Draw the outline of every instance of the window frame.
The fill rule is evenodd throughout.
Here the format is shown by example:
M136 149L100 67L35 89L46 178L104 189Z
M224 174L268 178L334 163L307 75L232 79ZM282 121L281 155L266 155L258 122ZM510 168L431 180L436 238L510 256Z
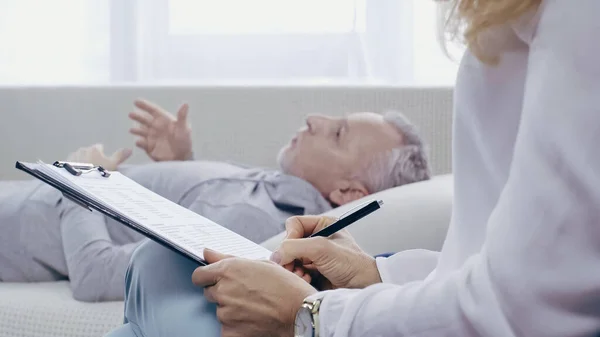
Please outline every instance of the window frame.
M411 71L414 60L414 53L402 51L403 46L412 45L413 33L412 2L401 0L366 0L366 29L364 33L314 34L236 34L169 35L169 0L141 0L128 1L110 0L111 40L111 82L135 82L150 83L170 81L181 82L242 82L277 83L322 81L337 83L409 83L413 76ZM316 60L310 60L314 69L306 67L304 71L313 76L303 76L293 66L302 63L302 58L294 59L295 54L316 49L324 45L335 45L337 49L331 48L329 58L323 58L323 66ZM270 68L276 61L269 57L282 50L288 51L289 60L279 61L281 66ZM244 70L236 56L244 53L253 63ZM269 77L253 73L249 67L272 71ZM239 49L240 45L262 46L261 50ZM214 73L204 78L204 74L219 68L224 76ZM227 74L227 70L236 70L239 75ZM202 64L196 60L206 60ZM203 46L203 50L197 47L188 46ZM384 39L377 35L385 35Z

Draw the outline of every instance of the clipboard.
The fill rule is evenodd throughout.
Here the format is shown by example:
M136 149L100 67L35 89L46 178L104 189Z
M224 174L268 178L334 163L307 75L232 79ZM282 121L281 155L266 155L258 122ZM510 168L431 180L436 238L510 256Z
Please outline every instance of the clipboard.
M158 243L172 251L181 255L192 261L201 265L207 265L206 261L200 259L194 255L190 254L188 251L177 245L169 242L160 236L146 230L141 226L133 221L111 210L106 208L102 205L75 190L40 171L28 167L18 160L15 165L16 169L20 170L32 176L57 189L68 199L90 211L95 210L115 220L148 238ZM59 167L56 163L65 163L63 162L55 162L54 166ZM77 169L77 165L70 165L74 168ZM93 170L101 171L94 166ZM109 178L110 174L108 176L102 175L106 178ZM72 171L66 170L73 174Z

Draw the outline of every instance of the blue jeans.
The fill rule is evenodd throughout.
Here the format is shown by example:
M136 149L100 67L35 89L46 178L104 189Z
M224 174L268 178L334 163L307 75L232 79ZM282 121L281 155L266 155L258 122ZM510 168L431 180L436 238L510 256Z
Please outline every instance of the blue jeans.
M148 241L139 246L133 254L126 276L125 297L125 324L104 337L146 337L177 336L216 337L220 336L220 324L216 317L216 305L206 301L203 295L203 288L194 286L191 280L192 273L200 265L152 241ZM381 254L387 256L392 254Z
M126 275L125 300L125 324L105 337L134 337L187 336L216 337L220 336L220 324L216 317L216 306L206 301L203 295L203 288L197 287L191 282L191 276L198 264L152 241L148 241L139 246L133 255Z

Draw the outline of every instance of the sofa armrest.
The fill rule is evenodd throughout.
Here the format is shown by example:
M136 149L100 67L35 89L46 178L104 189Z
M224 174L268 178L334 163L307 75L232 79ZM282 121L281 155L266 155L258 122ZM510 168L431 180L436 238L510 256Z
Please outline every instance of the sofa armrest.
M452 175L437 176L430 180L402 186L377 193L338 208L323 214L327 215L338 216L355 206L369 200L378 199L385 201L383 207L379 210L351 225L348 229L363 249L370 254L377 254L419 248L439 251L445 238L451 215L453 191L453 184ZM262 245L271 250L276 250L286 233L282 233L266 241Z

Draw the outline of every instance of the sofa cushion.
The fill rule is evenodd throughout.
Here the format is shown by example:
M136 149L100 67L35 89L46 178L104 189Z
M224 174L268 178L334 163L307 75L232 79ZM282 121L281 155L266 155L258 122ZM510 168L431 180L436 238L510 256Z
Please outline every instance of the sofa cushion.
M440 250L445 238L451 215L453 191L453 184L452 175L448 174L435 177L429 180L401 186L376 193L325 213L326 215L339 216L345 212L365 202L376 199L383 200L384 204L382 208L353 224L347 227L362 248L367 252L374 255L405 250L415 248L420 248L432 250ZM282 233L264 242L263 246L274 251L286 234Z
M337 216L366 201L378 199L384 200L384 207L350 226L349 229L363 249L372 254L392 252L413 248L421 248L439 250L443 242L451 214L452 192L452 177L448 175L436 177L428 181L411 184L384 191L335 209L325 214ZM53 282L51 283L0 283L0 337L12 337L16 336L31 337L84 337L101 336L122 324L123 310L123 302L87 303L75 301L72 297L68 282ZM281 241L283 233L262 244L273 251Z
M17 336L28 337L95 337L102 336L122 323L123 317L123 302L83 303L74 300L68 282L34 283L0 283L0 337L13 337Z

